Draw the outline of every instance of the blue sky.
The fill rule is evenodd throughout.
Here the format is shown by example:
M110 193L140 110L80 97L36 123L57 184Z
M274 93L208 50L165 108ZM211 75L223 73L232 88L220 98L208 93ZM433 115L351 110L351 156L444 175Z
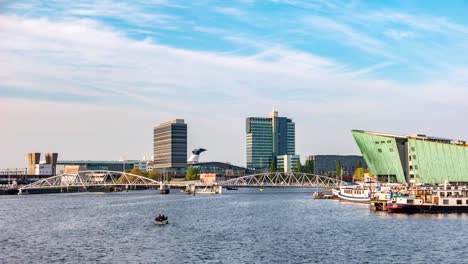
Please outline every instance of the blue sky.
M138 158L151 156L151 128L156 124L175 118L185 118L189 125L189 147L207 147L206 159L245 164L244 119L250 116L265 116L274 107L283 115L293 118L297 125L297 152L301 155L318 154L359 153L349 132L353 128L399 133L422 133L453 138L467 138L464 133L468 127L459 118L467 115L468 77L468 3L461 1L280 1L179 1L157 0L153 1L0 1L0 122L8 127L0 143L15 151L0 162L1 167L24 166L27 151L59 151L63 159L117 159L122 155Z

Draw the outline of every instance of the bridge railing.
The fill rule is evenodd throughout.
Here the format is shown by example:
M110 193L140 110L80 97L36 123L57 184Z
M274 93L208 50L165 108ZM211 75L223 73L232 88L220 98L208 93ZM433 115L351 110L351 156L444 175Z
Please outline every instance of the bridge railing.
M235 187L254 187L258 186L271 187L337 187L348 184L348 183L335 178L331 178L331 177L313 174L292 172L293 173L275 172L273 173L268 172L250 175L249 175L220 182L217 184L228 187L230 186Z
M110 186L145 186L152 187L161 185L161 182L142 176L129 173L114 171L105 171L100 170L96 171L80 171L76 173L67 173L58 175L43 179L37 181L19 188L20 192L31 189L48 189L70 187L87 187Z

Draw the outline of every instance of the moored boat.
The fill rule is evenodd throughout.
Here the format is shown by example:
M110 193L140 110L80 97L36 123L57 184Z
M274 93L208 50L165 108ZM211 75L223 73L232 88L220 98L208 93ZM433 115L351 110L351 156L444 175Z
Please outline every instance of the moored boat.
M370 202L371 194L371 190L367 187L357 186L353 187L343 186L344 187L340 187L340 191L337 195L340 200L362 203L368 203Z
M451 213L468 212L468 186L433 186L431 187L416 187L409 190L409 196L403 196L395 197L392 202L387 205L388 212L403 213Z

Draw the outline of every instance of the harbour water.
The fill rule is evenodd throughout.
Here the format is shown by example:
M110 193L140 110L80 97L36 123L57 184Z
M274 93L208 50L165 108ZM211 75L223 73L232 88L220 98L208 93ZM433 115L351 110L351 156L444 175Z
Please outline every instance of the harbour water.
M138 191L117 193L86 193L9 196L0 196L0 263L258 263L465 263L468 259L468 214L408 215L370 212L368 205L359 205L331 200L312 200L313 189L267 189L263 192L253 188L234 191L225 191L223 195L195 196L184 195L173 189L171 195L160 195L157 190ZM152 221L158 213L168 214L170 224L165 226L155 226Z

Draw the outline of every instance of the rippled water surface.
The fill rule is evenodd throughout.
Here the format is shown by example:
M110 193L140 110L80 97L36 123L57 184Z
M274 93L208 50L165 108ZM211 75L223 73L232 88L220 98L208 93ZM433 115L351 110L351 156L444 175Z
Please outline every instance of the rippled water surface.
M468 263L468 214L418 215L400 215L370 212L367 206L327 200L312 200L312 189L267 189L261 193L256 189L243 189L236 191L225 191L224 195L208 196L187 196L173 189L171 195L161 195L153 190L122 193L91 193L1 196L0 233L0 263L212 263ZM155 226L152 221L159 212L169 215L170 224L165 226Z

